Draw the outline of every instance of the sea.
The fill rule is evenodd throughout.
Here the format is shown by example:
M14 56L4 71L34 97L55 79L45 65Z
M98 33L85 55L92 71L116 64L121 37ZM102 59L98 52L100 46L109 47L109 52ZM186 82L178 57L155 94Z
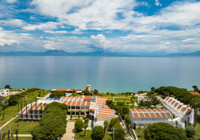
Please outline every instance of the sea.
M7 83L13 88L27 88L36 87L44 89L55 89L59 88L72 89L84 89L87 84L91 84L93 89L97 89L101 92L108 92L117 93L126 92L149 91L151 87L170 86L175 86L192 90L192 86L196 85L200 87L200 57L114 57L92 56L0 56L0 87L4 87Z

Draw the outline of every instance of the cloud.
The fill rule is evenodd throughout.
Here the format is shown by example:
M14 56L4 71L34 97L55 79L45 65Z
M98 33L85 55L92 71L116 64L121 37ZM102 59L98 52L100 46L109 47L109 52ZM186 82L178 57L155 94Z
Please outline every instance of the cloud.
M13 31L9 31L5 30L4 29L0 27L0 50L3 51L39 51L43 49L41 49L42 43L38 38L37 36L35 37L28 33L17 33Z
M7 3L12 4L17 2L17 0L6 0Z
M10 19L8 20L0 20L0 26L4 26L13 27L21 27L27 24L22 20L18 19Z
M158 1L160 0L155 0L155 5L158 6L162 6L162 4Z
M119 28L123 29L122 26L126 26L122 21L115 20L117 19L117 13L121 12L122 14L126 15L131 11L132 14L136 13L130 10L137 5L136 1L134 0L125 0L127 1L121 0L88 0L70 1L62 0L58 1L50 0L51 1L43 0L33 0L31 4L32 5L36 6L36 10L41 14L58 18L62 21L64 20L67 24L77 27L78 26L80 30L95 29L99 30L106 29L119 29Z
M186 3L176 3L173 5L166 8L162 9L159 15L147 16L145 16L138 18L137 23L144 25L151 25L158 26L158 27L162 25L166 26L173 25L182 26L180 27L195 25L199 23L200 23L200 2L194 2L188 3L184 2Z
M2 47L6 46L10 46L16 44L18 44L17 40L9 39L11 40L6 39L8 40L1 38L0 39L0 46L4 46Z
M68 36L70 37L65 36L61 36L59 37L49 37L44 40L43 41L43 47L46 49L53 49L53 50L55 49L60 50L60 49L64 50L68 52L86 52L95 51L89 47L90 43L88 39L89 38L84 37Z
M52 30L57 29L57 26L61 24L57 22L45 22L47 23L33 24L29 24L23 27L23 29L28 30L43 30L41 31Z
M156 31L151 34L137 35L130 34L126 36L113 38L107 38L102 34L100 34L96 36L91 36L91 40L92 44L97 46L98 47L115 52L163 52L167 53L182 52L187 52L196 51L200 50L200 45L199 47L200 42L199 37L200 28L198 29L193 29L174 31L164 30L160 31Z
M29 9L21 9L17 12L26 13L32 13L30 17L24 20L13 13L13 9L9 11L5 6L0 6L0 17L4 17L4 20L0 20L0 26L5 27L5 29L2 28L0 34L0 40L1 46L7 46L18 43L18 49L27 50L63 49L70 52L85 51L94 51L95 47L110 51L123 52L183 52L200 50L199 44L200 20L200 2L191 1L181 2L175 2L165 8L160 9L160 11L153 15L148 15L134 11L134 8L138 6L149 6L148 3L137 2L136 0L80 0L76 1L62 0L32 0L28 6ZM15 31L6 31L6 27L20 27ZM160 0L154 0L156 6L161 6ZM5 14L10 15L9 18L5 19ZM38 35L37 30L42 31ZM89 46L96 46L93 48ZM10 3L8 6L12 6Z
M0 26L0 47L10 46L16 44L18 44L18 41L17 40L12 38L12 37L6 35L11 35L11 32L5 32Z

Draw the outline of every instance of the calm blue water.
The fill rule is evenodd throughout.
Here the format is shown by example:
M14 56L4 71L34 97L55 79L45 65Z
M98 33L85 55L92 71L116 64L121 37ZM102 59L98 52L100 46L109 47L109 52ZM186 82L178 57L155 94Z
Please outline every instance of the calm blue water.
M72 88L81 89L85 88L85 84L92 84L93 89L95 88L103 92L120 92L144 90L149 90L153 86L157 87L162 86L175 86L187 88L191 90L192 85L198 85L200 88L200 57L81 57L69 56L65 57L61 56L16 56L8 57L0 56L0 87L2 87L6 84L10 84L14 88L24 88L37 87L46 89L59 88Z

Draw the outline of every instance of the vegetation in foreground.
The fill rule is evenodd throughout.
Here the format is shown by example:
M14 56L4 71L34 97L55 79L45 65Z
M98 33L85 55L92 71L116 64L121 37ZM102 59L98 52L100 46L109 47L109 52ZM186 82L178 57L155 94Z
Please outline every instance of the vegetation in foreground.
M187 138L186 134L184 130L179 128L175 128L175 127L167 123L166 123L160 122L162 123L155 123L147 126L147 127L144 131L144 138L147 140L187 140Z
M66 104L62 104L55 102L48 104L45 108L45 112L43 116L41 118L39 122L39 125L34 128L32 132L33 140L53 140L62 137L63 134L66 133L66 125L67 121L66 121L68 106L64 105Z

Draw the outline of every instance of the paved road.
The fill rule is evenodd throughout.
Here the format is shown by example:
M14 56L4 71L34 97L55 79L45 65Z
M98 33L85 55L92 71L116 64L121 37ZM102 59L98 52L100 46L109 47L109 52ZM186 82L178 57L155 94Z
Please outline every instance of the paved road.
M32 135L30 134L18 134L18 137L32 137ZM13 133L13 137L16 137L15 133L14 135Z
M75 121L68 121L67 124L66 132L61 139L62 140L74 140L74 133L73 132Z

